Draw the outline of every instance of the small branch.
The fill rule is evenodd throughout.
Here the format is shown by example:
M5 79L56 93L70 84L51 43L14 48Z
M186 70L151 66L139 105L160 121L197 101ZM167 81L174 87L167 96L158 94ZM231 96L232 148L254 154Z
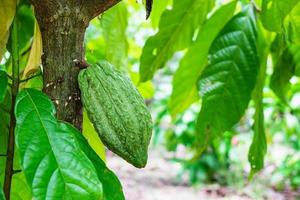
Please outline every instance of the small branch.
M11 80L13 80L13 77L8 74L7 73L7 77Z
M7 157L7 155L5 154L0 154L0 157Z
M32 79L42 75L42 73L38 73L38 74L33 75L25 79L22 80L21 79L19 83L23 83L28 81Z
M96 17L102 13L115 5L121 1L122 0L86 0L81 4L86 4L84 5L86 12L86 13L90 20Z

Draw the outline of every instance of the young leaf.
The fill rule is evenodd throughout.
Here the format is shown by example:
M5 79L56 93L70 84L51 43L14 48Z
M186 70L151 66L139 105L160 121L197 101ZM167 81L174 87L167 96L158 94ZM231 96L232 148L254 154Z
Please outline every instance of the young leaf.
M300 0L263 0L262 5L262 9L261 20L265 28L271 31L278 32L282 32L282 28L284 20L288 14L289 14L299 1Z
M203 23L206 18L207 13L209 12L215 0L174 0L173 10L166 10L163 14L160 21L159 28L159 32L155 35L149 38L144 46L143 51L141 58L141 62L140 69L141 78L140 82L144 82L152 78L156 70L164 67L166 63L172 56L176 51L181 50L185 48L191 43L196 29Z
M34 199L62 199L66 198L77 199L100 199L102 196L102 185L98 178L94 166L81 149L79 144L74 135L74 133L66 131L59 126L55 118L55 109L53 105L46 95L36 90L28 89L19 93L16 103L15 109L15 113L17 121L16 134L16 142L20 155L22 167L33 193Z
M33 200L30 188L26 180L26 178L23 172L19 172L21 173L14 174L12 180L11 197L11 199L16 200Z
M176 72L174 76L173 83L173 89L171 99L169 105L170 112L173 118L179 113L183 111L191 105L198 98L197 93L196 84L199 77L202 71L206 65L207 57L210 47L213 41L226 24L231 18L234 12L236 5L236 1L235 1L223 6L215 12L211 18L204 24L199 33L195 42L191 46L188 51L180 62L180 66Z
M89 145L85 139L75 128L70 125L66 123L60 123L60 127L64 130L69 131L69 132L74 134L74 136L77 140L80 147L85 154L92 162L97 172L97 174L99 179L103 185L104 199L107 200L125 200L123 193L121 184L115 174L107 168L105 164L90 147Z
M41 64L42 48L42 39L40 31L39 26L36 20L35 19L35 24L33 40L30 53L27 64L24 70L23 74L23 78L26 78L35 73L39 70Z
M7 92L8 80L8 79L7 75L5 71L1 71L0 69L0 103L4 101L5 96Z
M128 49L128 43L126 33L128 22L126 3L122 2L107 11L103 15L100 20L106 45L106 59L115 66L122 71L127 72Z
M234 16L221 32L211 46L209 60L209 64L203 72L199 80L199 89L203 100L201 110L198 117L197 126L203 144L205 147L211 137L222 134L223 132L231 129L240 119L244 113L250 100L252 91L255 86L259 64L256 43L256 27L254 19L254 15L251 7Z
M1 29L0 36L0 61L1 61L6 45L8 39L9 33L9 29L13 20L15 14L17 2L16 0L0 0L0 31Z

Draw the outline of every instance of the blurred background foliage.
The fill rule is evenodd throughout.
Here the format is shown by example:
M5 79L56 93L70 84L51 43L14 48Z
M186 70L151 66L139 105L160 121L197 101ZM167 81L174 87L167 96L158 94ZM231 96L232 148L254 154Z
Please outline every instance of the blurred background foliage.
M151 81L140 82L141 78L139 73L140 61L144 46L148 38L158 32L160 20L163 12L168 12L172 7L172 0L154 0L153 11L149 20L145 21L145 14L144 5L133 0L125 0L92 21L86 32L85 40L86 58L89 63L93 63L101 59L107 59L122 71L129 74L132 80L146 100L151 110L154 122L154 134L151 148L166 149L169 161L181 166L177 177L179 181L187 178L191 185L200 185L208 183L217 183L225 185L242 187L248 180L251 168L248 162L248 151L252 141L255 107L255 103L251 101L246 113L237 125L225 133L222 138L217 137L210 141L206 150L200 156L197 144L197 134L196 121L201 105L201 101L192 101L177 110L175 116L170 107L174 74L179 67L182 58L188 50L188 45L178 51L174 50L166 61L165 67L157 72ZM300 66L299 39L297 35L295 24L299 25L299 11L300 7L299 2L291 12L296 13L283 20L288 33L272 34L268 39L271 44L271 53L268 57L266 83L263 89L263 102L265 121L265 131L268 148L265 159L265 168L255 178L262 174L270 186L280 190L290 188L297 191L300 187L300 83L298 78ZM30 59L30 57L40 58L41 50L38 42L40 38L39 31L34 18L34 12L27 0L21 0L17 14L20 20L20 67L21 76L25 78L34 74L36 77L24 83L21 87L43 88L42 77L38 76L40 59ZM10 41L8 39L7 50L0 64L0 69L11 73ZM9 102L4 102L0 112L0 130L5 130L9 121L6 108L9 107ZM104 151L100 141L94 141L94 134L84 135L95 144L91 144L99 155L104 159ZM23 193L13 192L15 199L29 199L30 193L26 185ZM218 8L230 1L217 0L214 7L210 6L207 9L208 16ZM22 173L13 179L15 184L25 184L23 174ZM4 173L4 158L0 157L0 167L1 181ZM236 11L238 11L250 1L239 1ZM291 45L286 45L285 40L291 40L296 41ZM92 127L86 124L86 132L92 132ZM5 146L0 146L0 154L4 154ZM256 3L261 10L262 2L258 0ZM1 141L5 141L5 134L0 134ZM278 30L277 26L270 25L268 28ZM289 67L280 68L282 64ZM24 193L21 198L17 196ZM290 23L297 20L298 23ZM16 189L21 187L12 187Z

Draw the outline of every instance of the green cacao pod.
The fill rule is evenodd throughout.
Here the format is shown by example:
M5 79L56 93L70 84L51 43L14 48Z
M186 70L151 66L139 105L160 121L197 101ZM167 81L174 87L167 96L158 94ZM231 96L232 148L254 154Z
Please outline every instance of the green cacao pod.
M102 141L109 149L136 167L141 168L146 166L148 155L148 146L151 138L152 130L152 121L151 116L144 102L144 100L132 83L129 78L119 71L118 71L109 63L104 61L97 64L93 64L86 69L82 70L79 75L79 84L81 92L82 101L90 119Z

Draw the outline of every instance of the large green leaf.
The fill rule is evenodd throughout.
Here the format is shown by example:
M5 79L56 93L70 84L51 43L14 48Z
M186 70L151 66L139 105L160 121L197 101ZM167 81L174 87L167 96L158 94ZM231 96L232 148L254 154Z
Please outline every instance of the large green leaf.
M36 90L28 89L19 93L16 104L15 113L17 121L16 134L16 143L20 154L22 167L26 176L28 182L32 189L34 199L100 199L102 195L102 185L98 178L94 167L92 163L81 149L81 148L73 133L65 130L59 126L54 116L55 112L54 106L46 95Z
M8 79L7 75L5 71L1 71L0 69L0 103L3 102L4 99L7 91Z
M106 59L115 66L122 71L127 71L128 49L128 43L126 33L128 22L126 3L122 2L107 11L103 15L100 20L106 45Z
M153 1L153 7L150 17L152 26L154 27L152 28L156 28L159 25L159 21L162 14L166 8L169 4L169 0L166 0L162 1Z
M92 162L97 172L98 177L100 181L101 181L103 185L104 197L105 200L124 200L125 198L123 194L122 188L121 184L115 174L107 168L105 164L89 146L87 142L83 136L73 127L68 124L64 123L60 123L61 128L74 134L80 146L80 147L85 154Z
M236 5L236 0L230 3L223 6L215 12L211 18L204 24L199 33L196 40L185 55L181 61L180 66L176 72L174 76L173 83L173 89L171 99L169 105L170 111L172 116L175 117L179 113L183 111L191 105L197 97L196 83L200 74L205 67L207 63L207 57L210 47L212 43L216 37L226 24L231 18L234 12Z
M290 51L293 56L294 64L295 62L295 74L296 76L300 76L300 45L289 45L288 47Z
M206 146L210 138L217 135L221 135L225 131L229 130L239 121L248 105L252 91L255 86L259 64L257 52L256 37L257 33L254 19L254 15L251 6L249 8L233 17L230 21L224 28L211 46L209 58L209 64L203 72L199 80L199 89L203 100L201 110L198 117L197 123L197 127L200 134L202 145Z
M141 76L141 83L151 79L154 75L155 71L165 66L166 63L172 56L176 51L181 50L185 48L191 43L196 29L205 21L207 13L211 10L214 0L175 0L173 6L172 10L165 10L161 18L159 26L159 32L155 35L149 38L144 46L143 51L141 58L140 72Z
M300 43L300 3L298 3L295 7L290 13L286 19L284 25L285 23L285 28L286 28L289 41L295 44L299 45Z
M282 30L284 20L288 14L289 14L299 1L300 0L263 0L262 5L262 10L261 19L263 24L265 28L271 31L278 32L282 32L283 28Z

